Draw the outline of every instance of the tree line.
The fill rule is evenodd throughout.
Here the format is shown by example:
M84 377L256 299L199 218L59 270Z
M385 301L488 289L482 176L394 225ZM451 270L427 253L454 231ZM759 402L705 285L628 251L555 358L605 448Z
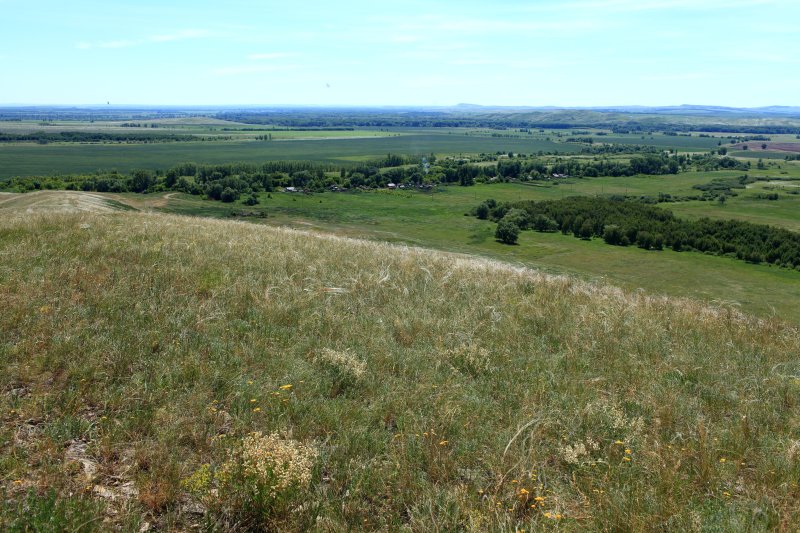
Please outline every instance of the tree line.
M752 263L767 263L800 270L800 234L782 228L734 220L714 220L707 218L692 220L679 219L670 211L642 203L607 198L587 197L583 196L547 201L525 201L499 204L493 200L484 201L473 210L475 217L498 222L496 237L506 243L515 243L519 231L529 229L537 231L557 231L583 239L601 238L609 245L638 247L649 250L662 250L667 247L675 251L692 250L720 256L727 256Z

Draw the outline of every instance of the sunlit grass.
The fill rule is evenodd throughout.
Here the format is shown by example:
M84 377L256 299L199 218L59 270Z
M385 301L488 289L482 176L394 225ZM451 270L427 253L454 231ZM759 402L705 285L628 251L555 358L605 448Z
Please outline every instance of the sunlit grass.
M0 349L2 404L0 478L10 500L21 503L29 492L53 488L67 502L77 494L104 503L91 509L102 526L137 529L145 522L167 529L236 527L236 516L193 494L186 483L205 465L219 471L255 430L315 450L309 488L287 499L281 515L263 517L263 523L289 530L500 530L560 528L566 530L737 530L796 529L800 523L800 417L800 337L796 328L778 321L749 318L734 309L708 307L690 300L657 298L494 263L439 253L224 221L138 213L5 217L0 223Z

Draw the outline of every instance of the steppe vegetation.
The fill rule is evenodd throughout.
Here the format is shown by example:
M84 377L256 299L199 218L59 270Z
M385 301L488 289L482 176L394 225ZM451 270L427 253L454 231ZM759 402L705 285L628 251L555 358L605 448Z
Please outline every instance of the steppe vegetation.
M225 221L129 212L28 215L21 213L0 220L0 355L3 364L0 468L4 493L0 522L7 528L121 529L250 528L333 531L409 528L413 530L795 530L800 522L800 447L798 425L800 335L795 326L774 319L756 320L727 307L710 307L691 300L653 297L463 256Z
M643 531L793 531L800 527L800 278L798 252L800 170L796 154L800 122L789 109L746 111L692 109L689 116L668 111L384 110L98 110L0 108L0 375L0 528L13 531L182 530Z

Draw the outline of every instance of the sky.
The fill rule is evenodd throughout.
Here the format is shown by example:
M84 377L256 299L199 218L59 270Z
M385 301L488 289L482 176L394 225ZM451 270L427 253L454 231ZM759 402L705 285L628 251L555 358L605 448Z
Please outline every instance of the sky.
M720 105L731 106L800 105L800 58L797 25L800 20L800 3L796 0L577 0L329 1L81 0L0 0L0 104L139 105L316 105L369 106L382 105L437 106L464 103L507 106Z

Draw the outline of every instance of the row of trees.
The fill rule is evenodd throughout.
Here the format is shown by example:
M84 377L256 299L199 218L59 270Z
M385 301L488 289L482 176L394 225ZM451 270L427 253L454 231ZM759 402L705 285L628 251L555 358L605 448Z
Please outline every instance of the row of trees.
M645 204L607 198L570 197L560 200L537 202L529 201L499 204L493 200L488 200L476 207L474 213L478 218L498 221L497 237L504 242L515 242L514 230L558 231L584 239L601 238L610 245L625 246L634 245L644 249L661 250L667 246L675 251L692 250L718 255L723 255L754 263L764 262L790 268L800 269L800 235L782 228L733 220L713 220L706 218L695 220L678 219L672 212Z

